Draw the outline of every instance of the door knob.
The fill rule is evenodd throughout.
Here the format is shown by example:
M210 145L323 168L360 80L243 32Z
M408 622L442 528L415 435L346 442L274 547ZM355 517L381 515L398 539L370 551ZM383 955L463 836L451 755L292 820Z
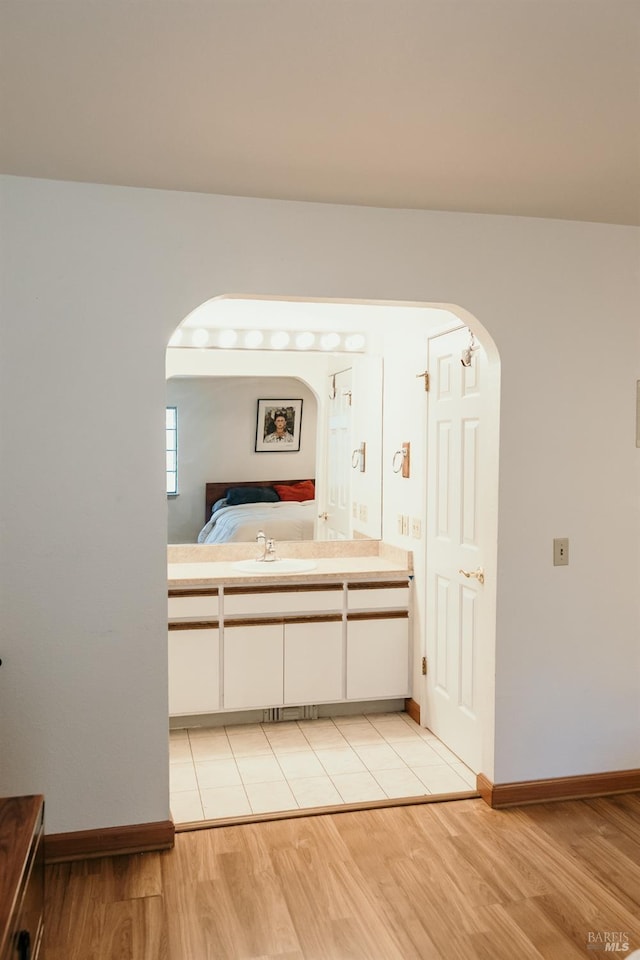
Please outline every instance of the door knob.
M477 579L479 583L483 584L485 580L483 568L479 567L474 571L466 571L462 569L459 570L459 573L463 575L467 578L473 578Z

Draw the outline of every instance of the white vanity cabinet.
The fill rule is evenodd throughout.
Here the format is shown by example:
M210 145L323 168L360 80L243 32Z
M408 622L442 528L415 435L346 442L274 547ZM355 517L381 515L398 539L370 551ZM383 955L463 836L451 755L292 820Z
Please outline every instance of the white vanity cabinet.
M352 581L337 575L334 580L252 584L221 583L217 586L171 588L169 600L169 699L171 716L184 716L209 713L398 698L410 695L410 586L407 577L400 574L394 579L371 578Z

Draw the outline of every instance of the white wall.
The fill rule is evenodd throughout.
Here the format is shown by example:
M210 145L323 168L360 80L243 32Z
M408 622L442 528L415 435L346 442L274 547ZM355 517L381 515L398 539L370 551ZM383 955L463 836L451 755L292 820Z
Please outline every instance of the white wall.
M163 459L166 343L177 324L195 305L224 292L460 304L485 325L497 344L502 364L495 768L483 771L498 782L640 766L639 452L635 446L635 381L639 378L638 281L639 231L632 228L543 220L307 204L2 178L2 341L0 383L3 435L0 517L2 626L0 682L0 793L46 793L49 833L157 820L168 817L166 614L166 503ZM571 539L570 567L553 568L550 558L554 535Z
M178 406L179 440L179 495L168 500L168 543L194 543L204 523L205 485L207 481L282 480L315 477L316 457L317 401L311 390L297 378L219 377L174 377L167 382L167 404ZM258 398L298 398L303 400L299 451L276 453L255 453L255 442Z

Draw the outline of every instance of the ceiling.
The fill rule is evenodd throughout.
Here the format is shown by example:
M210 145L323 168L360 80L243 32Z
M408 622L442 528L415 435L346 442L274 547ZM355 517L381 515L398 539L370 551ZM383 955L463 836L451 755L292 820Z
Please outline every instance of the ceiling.
M640 224L640 0L41 0L0 0L0 172L25 176L258 197Z

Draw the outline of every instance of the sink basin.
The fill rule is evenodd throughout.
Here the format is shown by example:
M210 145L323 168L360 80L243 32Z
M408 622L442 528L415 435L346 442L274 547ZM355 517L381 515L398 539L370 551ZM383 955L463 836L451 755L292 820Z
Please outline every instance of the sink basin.
M233 568L243 572L263 575L266 574L277 574L301 572L307 572L315 569L318 566L314 560L293 558L289 559L278 559L271 561L264 561L252 559L248 560L237 561L232 564Z

